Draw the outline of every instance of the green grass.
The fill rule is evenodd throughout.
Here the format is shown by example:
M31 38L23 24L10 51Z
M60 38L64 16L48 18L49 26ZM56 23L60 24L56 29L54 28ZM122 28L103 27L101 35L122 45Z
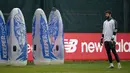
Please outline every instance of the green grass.
M108 69L108 67L109 63L106 61L86 61L74 62L70 61L72 62L65 62L65 64L61 65L46 65L42 66L28 65L23 67L11 66L0 66L0 73L130 73L130 61L122 61L121 63L123 68L122 69L118 69L117 66L117 65L114 61L115 68L113 69Z

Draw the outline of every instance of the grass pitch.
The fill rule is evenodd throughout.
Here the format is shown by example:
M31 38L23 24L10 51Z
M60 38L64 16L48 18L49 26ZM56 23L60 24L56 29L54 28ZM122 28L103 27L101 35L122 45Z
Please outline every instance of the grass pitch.
M22 67L16 66L5 66L1 65L0 68L0 73L130 73L130 61L123 61L121 62L122 66L122 68L120 69L117 68L117 63L114 62L115 67L114 69L110 69L108 68L109 64L107 61L86 61L82 62L84 61L78 62L80 61L76 62L70 61L72 62L65 62L65 64L59 65L51 65L37 66L30 64L26 66Z

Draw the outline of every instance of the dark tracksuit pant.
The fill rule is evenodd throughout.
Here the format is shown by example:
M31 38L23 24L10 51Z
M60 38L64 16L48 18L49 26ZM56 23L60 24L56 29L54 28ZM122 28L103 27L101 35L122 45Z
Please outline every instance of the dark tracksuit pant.
M104 43L106 50L109 62L112 63L112 59L111 52L111 50L114 55L117 62L120 62L118 55L116 51L116 47L115 44L114 44L110 41L105 41Z

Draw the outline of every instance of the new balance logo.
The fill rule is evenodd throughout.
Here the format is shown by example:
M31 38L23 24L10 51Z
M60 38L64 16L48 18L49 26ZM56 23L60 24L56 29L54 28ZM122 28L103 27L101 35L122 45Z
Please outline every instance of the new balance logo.
M76 39L64 39L64 44L66 53L71 53L75 52L77 48L78 40Z

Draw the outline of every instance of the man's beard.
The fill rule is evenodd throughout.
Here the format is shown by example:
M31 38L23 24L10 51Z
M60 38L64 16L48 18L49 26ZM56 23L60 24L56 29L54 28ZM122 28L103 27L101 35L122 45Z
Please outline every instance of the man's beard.
M110 18L110 16L106 17L107 20L111 19Z

